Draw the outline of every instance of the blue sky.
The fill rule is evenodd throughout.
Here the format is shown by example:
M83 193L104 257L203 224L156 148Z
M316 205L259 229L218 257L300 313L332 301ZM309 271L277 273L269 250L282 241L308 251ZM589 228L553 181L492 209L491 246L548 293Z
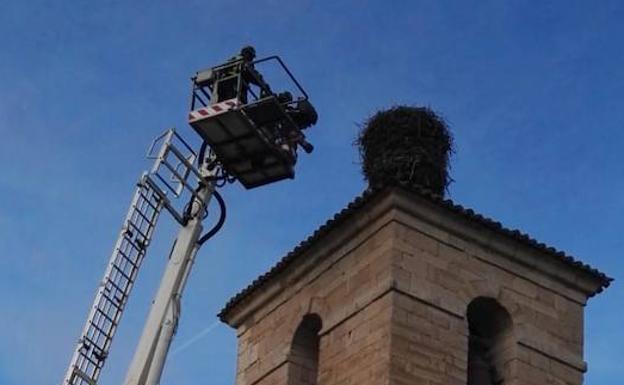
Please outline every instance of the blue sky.
M228 221L220 234L202 249L183 301L183 316L162 383L233 385L236 354L235 331L215 322L215 315L228 298L265 270L365 188L353 142L359 124L378 109L401 103L427 105L440 113L454 129L457 151L453 161L450 198L581 258L617 279L614 285L587 305L585 359L589 362L588 385L619 384L623 374L618 357L624 356L621 303L624 266L620 259L623 247L624 171L622 164L624 67L624 7L621 2L429 1L259 1L252 3L233 1L4 1L0 3L0 164L0 385L60 383L140 172L149 164L142 158L151 138L173 125L186 137L198 142L185 122L190 75L200 68L219 63L247 43L255 45L259 55L280 54L307 89L320 114L319 124L308 132L317 150L299 161L297 179L250 191L232 185L223 190L229 209ZM101 384L121 383L175 232L172 222L163 218L114 343Z

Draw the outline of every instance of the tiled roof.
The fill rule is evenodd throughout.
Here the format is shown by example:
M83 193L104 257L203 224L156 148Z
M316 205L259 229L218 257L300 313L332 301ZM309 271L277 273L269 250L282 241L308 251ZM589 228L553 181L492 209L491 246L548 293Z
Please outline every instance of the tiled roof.
M527 234L520 231L506 228L502 224L455 203L449 199L445 199L424 189L419 189L399 187L390 187L383 189L367 190L351 202L343 209L315 231L312 235L300 243L267 272L257 278L245 288L229 300L218 315L222 321L231 310L253 292L261 287L268 281L284 270L320 239L354 214L361 208L390 188L399 189L416 195L440 207L460 215L471 222L513 239L552 257L572 267L580 270L596 278L601 282L601 286L594 294L600 293L605 288L609 286L613 279L589 265L579 261L563 252L538 241L532 238Z

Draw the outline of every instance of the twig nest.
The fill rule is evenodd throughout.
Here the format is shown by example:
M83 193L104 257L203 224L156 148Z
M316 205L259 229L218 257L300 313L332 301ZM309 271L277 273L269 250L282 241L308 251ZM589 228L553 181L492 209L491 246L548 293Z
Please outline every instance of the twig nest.
M449 175L449 157L453 150L452 136L445 122L430 109L426 107L397 106L387 110L379 111L366 121L357 139L362 163L363 173L371 188L379 188L389 185L398 185L423 188L442 196L452 180Z

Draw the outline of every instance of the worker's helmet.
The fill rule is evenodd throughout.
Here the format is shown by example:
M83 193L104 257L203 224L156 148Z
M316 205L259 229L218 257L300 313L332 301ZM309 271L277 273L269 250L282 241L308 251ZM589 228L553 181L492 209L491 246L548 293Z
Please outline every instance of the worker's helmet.
M254 47L250 46L246 46L241 49L241 50L240 54L245 61L251 61L256 57L256 53Z

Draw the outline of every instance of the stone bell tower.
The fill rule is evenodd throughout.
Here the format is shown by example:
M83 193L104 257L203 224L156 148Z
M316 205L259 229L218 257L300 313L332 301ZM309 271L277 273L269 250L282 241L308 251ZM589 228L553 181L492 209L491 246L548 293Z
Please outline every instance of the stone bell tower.
M460 206L417 188L386 187L368 190L331 219L263 275L229 301L219 317L237 330L239 345L236 385L304 385L391 384L489 385L493 384L536 385L552 384L581 385L587 366L583 359L583 310L588 298L602 291L612 281L606 275L558 251Z
M427 107L399 106L378 112L367 121L358 138L364 174L371 187L233 299L222 310L219 317L237 330L239 341L237 385L546 385L582 385L586 365L583 359L583 309L588 299L609 285L610 277L546 245L442 198L449 182L448 166L453 147L452 135L443 119Z

